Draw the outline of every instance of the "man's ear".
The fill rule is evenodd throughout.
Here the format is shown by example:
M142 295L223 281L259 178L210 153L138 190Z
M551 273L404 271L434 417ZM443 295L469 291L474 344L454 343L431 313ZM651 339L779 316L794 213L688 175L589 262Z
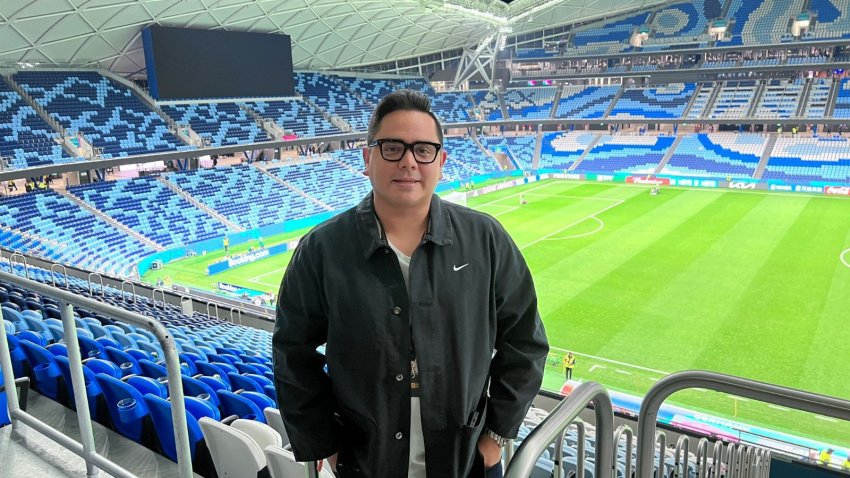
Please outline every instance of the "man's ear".
M363 172L364 176L369 176L369 170L370 152L370 148L366 147L364 147L362 151L364 162L365 168Z

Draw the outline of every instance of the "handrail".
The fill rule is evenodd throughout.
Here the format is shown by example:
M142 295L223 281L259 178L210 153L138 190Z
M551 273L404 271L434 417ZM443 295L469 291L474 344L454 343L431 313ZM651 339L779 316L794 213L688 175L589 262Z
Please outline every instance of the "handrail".
M17 429L22 422L86 460L87 476L96 476L97 467L116 477L135 477L132 473L99 454L95 447L79 345L76 340L66 341L73 389L81 435L81 443L56 430L19 407L10 353L3 318L0 313L0 363L8 396L7 404L13 429ZM181 368L174 339L162 323L154 319L60 289L12 274L0 271L0 279L38 293L58 299L61 303L61 314L65 337L75 337L77 333L73 307L78 306L140 327L152 333L161 345L164 355L168 378L181 377ZM179 474L181 478L193 477L183 388L181 380L169 379L167 384L171 401Z
M210 307L213 306L215 307L215 316L218 320L219 316L219 308L217 304L212 302L207 302L206 311L208 316L212 318L212 314L210 312Z
M678 391L691 388L700 388L714 390L826 416L850 421L850 401L840 399L728 375L705 371L686 371L670 375L656 382L643 399L638 422L638 469L637 478L653 478L653 449L652 445L660 406L670 395Z
M131 289L130 290L131 297L132 299L132 303L136 304L136 292L134 283L127 280L122 280L121 287L121 293L122 301L126 303L127 302L125 294L125 285L129 284Z
M63 264L53 263L50 268L52 284L53 287L56 287L56 283L55 276L57 268L61 268L63 272L62 271L62 275L65 280L65 289L69 289L69 282L67 272L67 270Z
M242 318L242 314L241 310L237 307L231 307L230 312L231 322L235 324L236 323L234 317L234 312L238 312L239 321L239 325L243 325Z
M710 476L713 478L720 478L720 469L722 461L723 455L723 446L721 442L716 442L713 447L713 458L712 462L713 464Z
M552 441L576 419L588 404L592 403L596 419L597 441L595 468L594 476L601 477L610 476L613 470L614 458L613 436L614 428L612 403L607 391L597 382L585 382L574 389L564 400L560 402L544 421L534 428L522 443L507 468L504 478L522 478L530 476L539 457Z
M157 303L156 296L157 292L160 292L162 296L162 309L165 310L166 308L166 292L164 289L158 288L154 288L151 292L151 298L153 303L153 307L155 308L157 307Z
M666 441L667 439L666 434L662 431L656 431L655 437L655 441L653 447L653 453L657 447L659 455L656 469L661 471L658 476L667 476L664 471L666 462L665 461Z
M29 280L29 273L28 264L25 256L20 253L15 252L10 255L8 259L10 264L10 272L14 271L13 266L14 259L16 256L20 258L20 263L24 264L25 276Z
M585 423L580 421L576 421L572 423L577 427L577 456L578 454L576 469L576 477L585 478L586 456L586 443L587 431Z
M673 476L676 478L685 478L689 476L688 468L690 455L689 452L689 437L686 435L680 435L675 447L674 466Z
M705 437L701 437L697 446L696 459L697 473L696 478L707 478L708 458L708 448L709 440Z
M625 477L631 477L634 469L633 466L632 451L634 444L634 439L633 441L634 434L631 428L627 424L622 424L615 430L613 442L615 457L619 459L619 445L621 437L625 436L625 456L626 460L625 467ZM615 463L619 461L616 458Z
M94 298L94 293L92 287L92 277L96 275L99 279L100 285L100 296L105 298L105 291L103 279L102 275L96 272L90 272L87 279L89 283L89 294Z

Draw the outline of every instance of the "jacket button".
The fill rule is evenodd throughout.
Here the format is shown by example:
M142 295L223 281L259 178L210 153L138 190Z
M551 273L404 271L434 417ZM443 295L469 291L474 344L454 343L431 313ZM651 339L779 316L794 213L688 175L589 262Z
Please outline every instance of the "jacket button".
M400 382L404 379L404 375L400 373L395 376L397 377L395 377L398 382Z
M403 438L403 434L402 432L398 432L395 434L395 438L398 440L401 440Z
M394 307L392 311L394 315L400 315L401 311L401 308L397 306L395 307Z

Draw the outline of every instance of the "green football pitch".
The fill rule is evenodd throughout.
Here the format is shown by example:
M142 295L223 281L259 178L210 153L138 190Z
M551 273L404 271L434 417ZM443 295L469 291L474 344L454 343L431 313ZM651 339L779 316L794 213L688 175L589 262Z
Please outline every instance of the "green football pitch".
M529 263L538 290L540 311L553 349L544 380L544 388L559 391L565 382L557 354L572 350L578 357L573 379L598 381L610 389L642 395L660 378L675 371L698 369L711 370L850 400L850 199L744 191L665 188L655 197L643 186L551 180L487 194L469 201L469 206L496 216L505 225ZM850 424L710 391L695 390L676 393L669 402L723 417L850 447ZM222 256L220 251L170 264L156 274L169 276L176 282L210 290L212 282L221 281L275 293L290 253L207 277L205 265ZM528 204L521 205L518 194L523 193ZM284 238L266 238L267 245Z

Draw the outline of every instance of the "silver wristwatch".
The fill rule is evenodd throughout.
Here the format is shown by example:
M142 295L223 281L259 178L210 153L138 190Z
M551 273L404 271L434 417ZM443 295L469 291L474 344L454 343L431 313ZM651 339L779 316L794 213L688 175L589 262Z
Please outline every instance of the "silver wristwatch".
M504 448L508 444L510 440L502 437L490 429L485 427L484 434L491 438L497 443L499 447Z

